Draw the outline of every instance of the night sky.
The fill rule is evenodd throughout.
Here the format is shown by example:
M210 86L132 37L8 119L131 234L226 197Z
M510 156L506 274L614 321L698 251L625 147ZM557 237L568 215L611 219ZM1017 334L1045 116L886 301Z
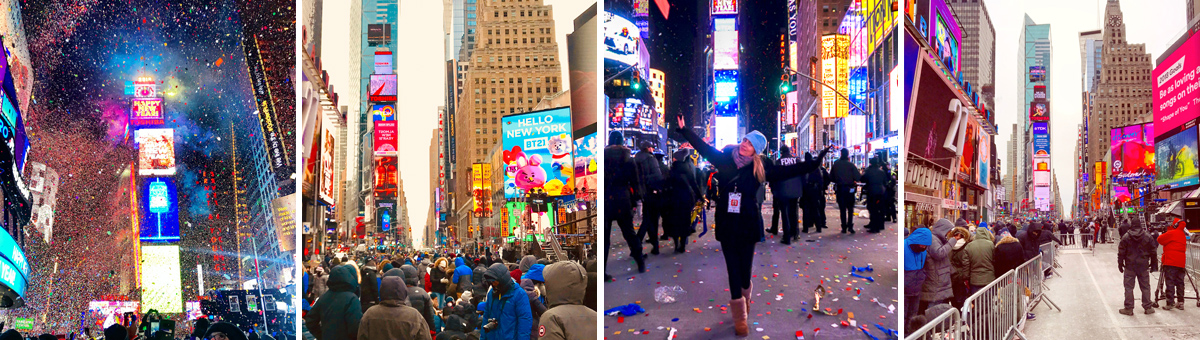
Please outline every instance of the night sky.
M199 171L231 172L231 123L256 124L254 100L241 45L242 19L234 1L87 1L22 1L24 23L34 70L34 97L37 102L23 115L32 132L29 160L46 163L61 175L52 242L47 249L30 255L34 268L27 299L34 309L52 309L66 317L73 314L75 325L89 300L98 300L100 294L115 294L117 282L112 276L120 256L130 252L129 244L113 244L114 234L128 232L129 217L112 215L128 202L116 198L121 190L119 174L135 159L135 151L123 141L129 106L124 91L125 83L139 76L151 76L158 84L159 95L165 97L167 125L175 128L181 218L197 220L212 212L200 180ZM59 260L53 303L43 307L47 266ZM43 243L30 248L46 248Z

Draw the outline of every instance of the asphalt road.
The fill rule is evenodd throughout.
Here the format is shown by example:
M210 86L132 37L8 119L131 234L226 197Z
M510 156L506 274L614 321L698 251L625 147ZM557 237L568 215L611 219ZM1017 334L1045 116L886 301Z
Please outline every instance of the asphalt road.
M859 328L842 326L842 322L865 326L874 337L887 339L875 323L896 331L901 313L898 285L899 239L895 223L888 223L881 234L865 233L866 218L854 218L857 234L840 234L836 206L828 205L827 212L829 228L820 233L801 234L801 241L790 246L779 243L779 237L768 233L766 242L758 243L752 273L753 295L749 319L750 339L796 339L797 331L802 331L806 339L868 339ZM607 262L608 273L615 279L605 283L604 310L636 302L647 311L633 317L604 316L605 339L642 338L666 339L672 327L676 329L676 339L735 339L731 314L726 310L730 301L724 259L712 229L702 238L692 238L685 254L674 254L672 241L660 241L661 255L649 255L646 273L638 273L626 243L614 225L611 255ZM679 286L686 291L675 303L658 303L654 298L655 288ZM821 312L813 312L814 290L822 284L827 292L820 304ZM874 282L851 276L851 267L869 266L874 270L857 274L872 278ZM763 211L765 225L769 227L772 209L769 197ZM640 225L641 215L635 217L635 226ZM709 210L709 228L714 220ZM827 307L834 316L823 313ZM645 244L644 250L649 253L650 245ZM856 211L866 210L862 205Z

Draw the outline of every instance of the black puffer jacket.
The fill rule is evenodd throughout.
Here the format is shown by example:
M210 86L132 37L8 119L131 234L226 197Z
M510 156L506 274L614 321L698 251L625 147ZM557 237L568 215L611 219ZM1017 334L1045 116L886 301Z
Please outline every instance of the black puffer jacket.
M648 195L655 191L660 191L664 189L666 175L662 170L663 166L654 155L647 151L640 151L634 157L634 162L643 187L644 192Z
M633 207L633 203L641 194L641 187L639 183L638 174L629 149L621 145L611 145L604 148L605 176L604 180L605 210L606 215L613 216L630 213ZM619 132L613 133L619 136Z
M1119 244L1118 253L1118 266L1126 271L1132 270L1136 272L1157 268L1158 264L1157 247L1157 241L1149 235L1141 225L1140 221L1135 221L1122 238Z
M407 287L409 304L420 313L428 325L429 329L436 329L434 326L434 316L435 314L431 296L418 284L424 279L413 265L404 265L400 268L391 270L385 274L385 277L390 276L402 276Z

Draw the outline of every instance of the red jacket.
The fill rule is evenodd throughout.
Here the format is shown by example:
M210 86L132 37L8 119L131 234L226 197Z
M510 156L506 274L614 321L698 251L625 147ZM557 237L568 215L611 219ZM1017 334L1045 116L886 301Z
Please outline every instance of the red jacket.
M1185 267L1187 242L1184 230L1184 223L1181 221L1162 234L1157 238L1157 242L1163 246L1163 250L1161 264L1165 266L1172 266L1181 268Z
M424 278L424 285L427 292L431 292L432 290L432 284L429 273L425 273Z

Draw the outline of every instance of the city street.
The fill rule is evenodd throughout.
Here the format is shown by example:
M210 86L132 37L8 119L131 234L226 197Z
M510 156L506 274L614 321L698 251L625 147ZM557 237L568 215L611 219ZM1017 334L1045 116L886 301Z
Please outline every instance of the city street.
M866 326L873 336L886 339L885 334L873 325L878 323L889 329L896 329L898 316L890 308L899 309L896 240L896 223L886 223L886 229L878 235L864 232L865 218L855 217L856 234L839 234L836 205L830 204L827 208L827 226L834 226L820 233L801 234L801 242L788 246L778 243L779 237L767 233L767 241L757 244L752 280L754 293L749 318L750 338L784 337L790 339L800 331L810 340L819 328L821 338L865 338L860 329L840 326L841 321L850 322L851 312L857 325ZM687 254L674 254L671 241L660 241L661 255L649 255L646 273L638 274L636 265L629 257L628 246L617 229L609 239L613 243L607 267L615 281L605 283L604 310L637 302L647 313L629 317L605 316L604 336L608 339L632 338L631 333L650 335L654 338L663 338L675 327L677 339L735 339L732 318L726 311L729 300L724 260L711 228L706 235L689 244ZM666 304L654 302L654 290L659 287L680 285L686 292L677 302ZM820 309L842 314L834 316L813 312L814 290L823 283L828 293L821 301ZM857 274L874 278L874 282L851 276L851 267L864 267L869 265L874 271ZM772 209L769 197L763 209L764 223L769 228ZM860 205L854 210L862 212L866 208ZM709 210L710 229L714 218ZM639 224L640 215L633 220Z
M1057 258L1062 267L1057 269L1057 275L1047 280L1046 284L1050 290L1044 291L1045 295L1061 308L1061 312L1053 310L1043 304L1031 311L1037 315L1035 320L1026 321L1024 332L1030 339L1060 339L1083 333L1097 339L1183 339L1200 337L1200 329L1190 322L1200 315L1200 308L1196 308L1196 300L1187 300L1184 311L1156 309L1156 313L1151 315L1142 314L1141 307L1136 307L1134 316L1118 315L1118 310L1123 307L1122 275L1117 270L1117 243L1096 245L1095 254L1085 250L1060 250ZM1159 284L1159 273L1151 273L1152 295ZM1196 297L1196 291L1185 282L1185 292L1188 297ZM1140 305L1141 293L1135 290L1135 305Z

